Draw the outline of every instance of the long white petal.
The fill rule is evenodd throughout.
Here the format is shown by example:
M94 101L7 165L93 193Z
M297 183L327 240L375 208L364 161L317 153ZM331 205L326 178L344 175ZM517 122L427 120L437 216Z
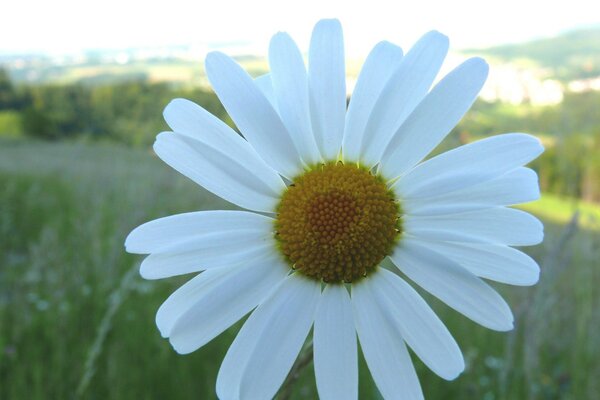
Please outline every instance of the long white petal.
M164 132L158 135L153 149L159 157L173 168L216 195L241 207L258 211L271 212L273 211L285 186L282 181L279 191L275 186L275 182L271 176L264 175L261 170L249 170L244 159L238 159L236 152L227 152L222 149L213 147L202 142L177 133Z
M164 108L163 115L165 120L174 132L190 137L207 145L232 158L243 161L245 168L263 179L266 184L275 191L281 190L282 182L277 172L267 165L249 143L226 124L200 106L186 99L174 99Z
M447 192L464 188L496 178L531 161L543 152L543 147L538 138L525 134L514 133L495 136L464 145L432 158L420 164L399 179L395 185L396 191L404 197L423 197L440 195Z
M382 156L380 166L380 172L390 179L396 178L412 168L437 146L465 114L475 100L488 75L488 66L484 60L479 58L470 58L452 71L440 81L415 109L395 133Z
M543 226L537 218L523 211L504 207L486 209L454 214L430 216L418 216L406 215L403 220L403 228L406 233L416 237L435 240L482 243L491 243L518 246L534 245L540 243L543 239Z
M269 101L273 108L277 111L278 109L271 77L271 73L267 73L259 76L254 79L254 82L258 88Z
M268 399L274 396L291 368L313 323L320 296L320 284L293 273L285 279L275 290L268 299L260 304L247 320L229 349L221 366L217 379L217 393L220 399Z
M448 330L427 304L415 290L397 275L382 268L373 277L373 284L379 292L378 298L381 309L388 316L388 320L397 328L406 342L423 362L439 376L448 380L453 380L463 371L465 366L462 354L457 344Z
M210 210L172 215L147 222L134 229L127 237L125 242L126 250L131 253L142 254L148 254L188 240L193 237L219 232L254 229L267 232L273 229L274 219L253 212L230 210Z
M247 264L226 276L208 290L203 290L187 310L179 316L170 330L169 337L171 344L178 353L185 354L192 352L204 345L240 319L267 297L268 293L284 279L289 271L289 267L280 261L278 254L254 260L249 260Z
M370 116L366 129L367 134L363 140L361 152L361 160L370 166L374 165L379 162L391 138L427 93L439 70L448 51L448 38L437 31L431 31L423 36L410 50L402 60L400 65L388 81L376 103Z
M338 20L321 20L316 24L312 34L309 53L309 82L310 104L312 126L316 142L323 158L327 160L336 160L340 151L343 134L346 109L346 94L344 48L342 29Z
M399 332L391 325L376 299L378 288L373 284L373 280L368 278L352 285L352 304L356 327L362 351L372 376L382 396L387 400L420 400L424 398L417 375L403 340Z
M210 292L213 288L218 286L239 270L237 266L223 268L206 271L199 274L184 284L170 295L160 306L156 315L156 324L162 336L166 338L170 335L173 326L180 316L192 307L197 301L203 297L205 293Z
M271 232L257 229L247 229L249 230L220 231L191 238L187 240L162 249L158 252L153 253L144 259L140 267L140 274L146 279L158 279L232 265L242 264L246 261L260 256L265 253L272 251L277 247Z
M399 247L391 257L395 265L414 282L453 308L474 321L490 329L501 331L511 330L513 326L513 318L510 308L498 293L480 279L453 261L407 238L403 238Z
M290 134L299 153L306 164L313 165L321 161L321 156L312 132L309 107L308 78L302 55L296 44L288 34L280 32L273 36L270 43L269 52L269 63L271 71L271 79L279 113Z
M350 297L344 285L327 285L322 295L315 320L313 339L314 347L314 363L316 382L320 399L329 400L346 399L350 400L358 398L358 369L356 336Z
M401 48L389 42L383 41L375 46L368 56L361 70L351 97L346 116L343 144L343 157L345 161L352 161L356 162L360 160L363 138L373 133L366 130L367 122L380 95L392 73L398 69L403 53Z
M492 244L445 242L427 240L423 239L410 239L454 261L475 275L484 278L507 284L527 286L535 284L538 280L540 271L536 261L523 252L507 246Z
M244 136L266 163L283 175L289 178L296 176L302 169L302 164L298 153L288 132L277 113L247 73L234 61L224 54L217 52L212 52L207 55L205 63L207 76L218 97Z
M458 175L438 183L440 194L436 196L403 198L401 194L403 211L408 214L415 215L429 215L450 214L470 211L498 206L514 205L539 199L540 195L537 175L533 170L523 167L519 167L497 178L457 190L450 189L461 184L453 180L462 180L465 176ZM444 191L445 186L448 190Z

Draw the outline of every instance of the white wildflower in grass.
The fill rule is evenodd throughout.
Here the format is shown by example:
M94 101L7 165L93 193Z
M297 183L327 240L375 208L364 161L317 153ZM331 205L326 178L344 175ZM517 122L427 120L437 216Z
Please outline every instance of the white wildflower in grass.
M153 149L167 164L208 190L248 211L203 211L165 217L140 226L129 235L125 245L130 253L150 254L141 265L141 275L150 280L201 271L166 300L155 317L159 330L179 353L192 353L251 312L227 353L218 373L216 388L219 399L272 399L290 370L312 328L317 389L322 399L356 399L358 391L357 337L375 383L385 399L418 399L423 397L407 346L437 375L451 381L464 370L464 359L452 335L412 286L416 284L478 324L504 332L514 327L510 306L481 278L514 285L532 285L538 280L539 268L533 259L510 246L535 245L543 239L543 226L534 216L506 206L538 199L537 174L524 166L544 150L533 136L516 133L500 135L471 143L423 161L469 109L486 79L489 67L481 58L470 58L430 88L448 51L448 38L437 32L428 32L404 55L400 48L386 41L377 44L366 60L348 107L346 101L344 52L341 26L337 20L322 20L313 29L307 68L294 41L285 32L274 35L269 48L270 73L253 80L234 60L216 51L206 57L206 72L215 91L243 136L191 101L176 99L167 106L163 115L173 131L159 134ZM380 266L387 257L395 267Z

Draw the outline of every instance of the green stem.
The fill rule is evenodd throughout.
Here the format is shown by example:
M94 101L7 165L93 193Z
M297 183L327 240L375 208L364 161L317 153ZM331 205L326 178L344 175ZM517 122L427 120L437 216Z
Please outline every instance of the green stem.
M294 385L304 369L307 366L312 362L313 358L313 344L311 340L304 348L299 357L297 358L281 388L277 397L278 400L289 400L291 397L293 391Z

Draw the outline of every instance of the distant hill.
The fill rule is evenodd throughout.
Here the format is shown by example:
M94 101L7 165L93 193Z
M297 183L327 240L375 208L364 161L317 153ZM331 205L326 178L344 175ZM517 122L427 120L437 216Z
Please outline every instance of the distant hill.
M463 52L465 53L491 56L501 61L532 61L540 67L549 69L554 78L564 81L600 76L600 25L592 28L570 31L555 37L534 40L526 43L508 44L482 49L470 49Z

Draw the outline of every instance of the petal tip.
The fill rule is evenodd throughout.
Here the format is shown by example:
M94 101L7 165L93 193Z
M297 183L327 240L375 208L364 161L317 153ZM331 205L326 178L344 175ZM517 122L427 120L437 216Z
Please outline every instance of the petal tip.
M217 64L221 63L226 62L231 58L222 52L218 51L212 51L206 54L205 61L205 65L206 75L210 75L212 70L218 68Z
M449 46L449 37L442 33L436 30L431 30L423 35L421 39L422 40L429 40L437 42L438 45L448 48Z
M448 381L452 381L459 377L465 369L465 366L464 359L461 358L461 363L456 365L454 368L449 371L448 372L445 376L442 376L442 378Z
M142 262L139 268L139 273L142 278L148 280L153 280L158 279L155 273L153 273L151 269L148 268L146 263Z
M315 27L319 26L320 27L328 26L337 28L337 27L341 28L341 22L336 18L325 18L320 20L316 23Z
M175 340L171 337L170 336L169 341L170 343L173 348L178 354L183 355L189 354L198 349L193 347L187 347L184 343L180 343L176 340Z
M489 65L486 60L480 57L472 57L465 61L463 65L468 65L472 68L476 69L477 72L481 73L484 78L486 78L489 73Z

